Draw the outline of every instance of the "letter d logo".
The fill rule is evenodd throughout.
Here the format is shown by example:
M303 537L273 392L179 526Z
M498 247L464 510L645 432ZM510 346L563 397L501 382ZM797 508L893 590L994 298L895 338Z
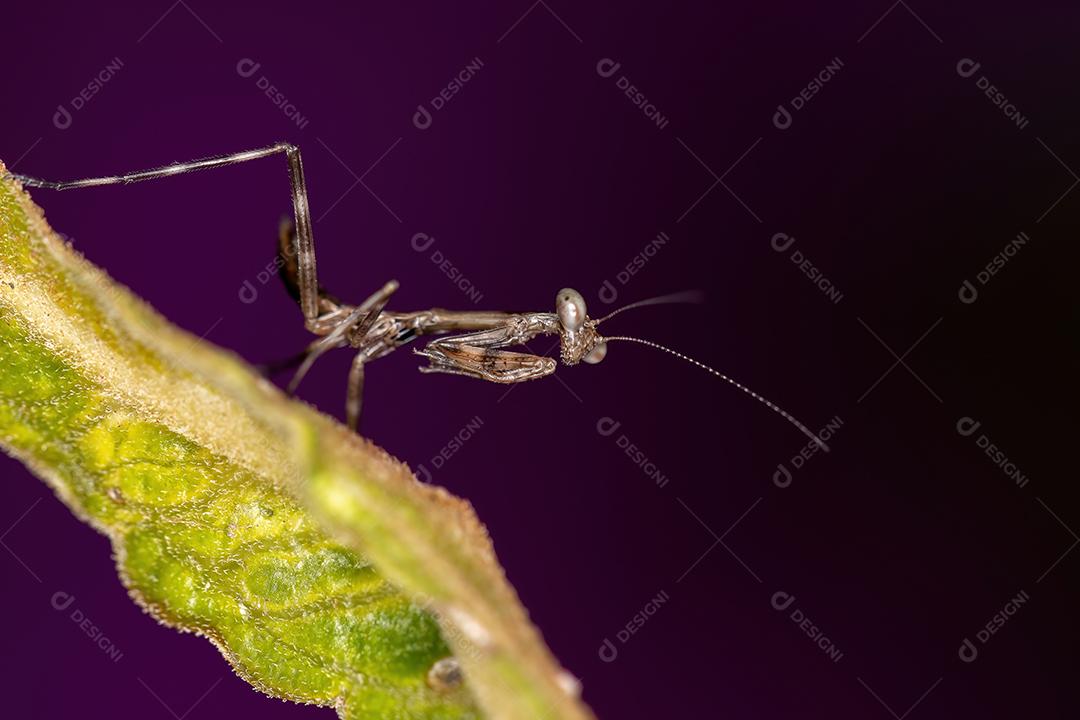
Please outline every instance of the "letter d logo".
M598 75L604 78L608 78L618 71L621 66L621 64L609 58L603 58L597 63L596 68Z
M611 280L605 280L603 285L598 293L599 299L606 304L611 304L618 298L618 291L610 281Z
M957 64L956 69L959 75L964 78L968 78L978 71L981 66L981 64L969 58L962 58Z
M51 599L52 606L57 610L62 611L67 609L73 603L75 598L70 594L63 591L59 591L54 593Z
M424 252L432 245L435 239L426 233L420 232L413 235L411 242L413 249L418 252Z
M958 296L961 302L965 304L972 304L977 300L978 292L975 286L970 281L965 279L958 292Z
M603 417L598 422L596 427L599 434L606 437L610 436L616 432L621 425L621 423L609 417Z
M775 127L781 130L787 130L792 124L792 117L790 113L783 104L777 105L777 111L774 115L772 121Z
M977 421L970 417L965 416L959 419L956 425L957 432L962 436L967 437L972 435L981 426L981 422Z
M71 126L72 122L72 116L63 104L57 106L57 111L53 117L53 122L54 126L61 130L65 130Z
M783 463L779 463L776 470L773 475L773 481L776 486L780 488L786 488L790 486L792 481L792 474Z
M420 104L412 119L414 126L421 130L426 130L432 125L432 117L430 113L423 104Z
M969 639L965 638L958 650L958 656L963 662L968 663L974 662L978 655L978 651L976 647Z
M258 71L261 66L262 65L249 58L243 58L237 63L236 70L239 75L244 78L248 78Z
M258 292L256 288L249 280L245 280L243 285L239 291L239 298L243 304L250 304L255 302L258 296Z
M778 252L784 252L795 242L795 238L790 236L785 233L775 233L771 240L771 244L774 250Z
M778 591L771 597L771 603L774 608L779 611L783 611L792 605L795 599L793 595L784 591Z
M603 662L608 663L612 662L617 658L618 652L617 648L610 640L605 638L604 642L600 647L598 651L598 655Z

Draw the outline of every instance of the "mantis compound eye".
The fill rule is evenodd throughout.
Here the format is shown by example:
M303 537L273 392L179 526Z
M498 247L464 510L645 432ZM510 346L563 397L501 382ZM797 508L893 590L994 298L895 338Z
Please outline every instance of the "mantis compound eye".
M589 364L598 364L606 357L607 351L607 346L606 342L599 342L584 356L583 361Z
M583 328L586 318L586 309L584 299L580 293L570 288L564 288L557 293L556 300L556 312L563 328L572 333Z

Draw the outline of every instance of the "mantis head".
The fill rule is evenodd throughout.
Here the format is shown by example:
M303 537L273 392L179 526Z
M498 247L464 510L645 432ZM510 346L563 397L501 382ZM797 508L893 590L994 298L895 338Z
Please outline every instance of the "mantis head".
M561 342L561 358L566 365L573 365L583 362L590 364L598 364L607 356L607 340L620 338L607 338L601 335L597 329L602 322L626 310L651 305L677 303L702 303L702 294L698 291L689 291L635 302L617 309L601 318L595 320L588 317L585 301L581 293L571 288L564 288L556 294L556 315L558 319Z
M583 361L590 364L600 363L606 355L607 345L596 329L599 321L588 319L584 298L578 291L565 287L556 295L556 314L558 319L561 344L561 358L566 365L574 365Z

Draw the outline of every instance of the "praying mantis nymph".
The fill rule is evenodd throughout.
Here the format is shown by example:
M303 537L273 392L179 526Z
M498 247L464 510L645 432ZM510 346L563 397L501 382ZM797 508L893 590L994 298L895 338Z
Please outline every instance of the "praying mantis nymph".
M599 363L605 358L609 342L634 342L672 354L728 382L786 419L826 452L829 447L797 419L759 394L701 362L652 341L621 335L603 336L598 329L601 323L626 310L653 304L692 301L694 293L683 293L631 303L601 318L589 318L582 294L569 288L557 292L554 312L532 312L518 313L432 309L412 312L397 312L384 309L399 285L393 279L358 305L348 305L327 292L318 284L309 203L299 148L287 143L278 143L264 148L179 163L121 175L56 182L12 173L24 186L61 190L138 182L239 163L281 153L287 158L295 223L283 222L279 231L278 252L281 278L303 312L306 328L319 337L298 358L299 367L287 389L292 394L313 363L328 350L348 346L357 351L349 372L346 408L347 424L355 431L359 421L366 363L386 355L422 335L440 336L414 352L430 360L420 371L458 374L498 383L517 383L544 377L556 371L556 361L550 357L507 350L543 335L559 337L562 361L567 365Z

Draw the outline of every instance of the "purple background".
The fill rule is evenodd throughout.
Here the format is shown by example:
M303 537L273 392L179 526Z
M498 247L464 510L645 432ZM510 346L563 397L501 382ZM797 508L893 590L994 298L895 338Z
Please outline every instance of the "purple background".
M833 415L843 420L829 456L815 456L781 489L772 477L804 444L799 432L736 390L675 359L634 345L613 345L604 365L560 368L556 378L508 389L463 378L419 375L417 358L404 351L368 367L364 433L413 466L426 465L475 416L484 424L433 478L471 501L491 531L502 564L555 653L584 683L585 697L601 717L1076 717L1076 566L1080 507L1075 480L1075 373L1077 176L1080 160L1075 3L895 3L565 3L214 3L112 3L21 3L4 8L6 72L0 158L25 173L59 180L122 171L290 140L303 148L316 225L320 280L335 293L356 302L393 276L403 284L392 306L548 310L560 286L580 288L595 317L607 309L596 297L605 278L620 288L619 303L693 287L707 291L706 306L639 309L604 327L665 342L734 376L818 429ZM264 699L233 675L210 643L157 626L124 595L103 538L81 524L17 463L3 459L0 574L5 626L1 675L8 717L326 717L331 712ZM288 356L308 342L299 313L275 279L258 286L258 272L272 260L277 219L289 209L284 160L278 159L127 188L33 194L55 228L178 324L256 362ZM349 353L320 360L300 395L340 417ZM1032 240L966 305L957 291L1021 230ZM63 590L124 654L115 664L48 599ZM475 57L484 66L421 131L411 117ZM781 131L771 119L835 57L843 67ZM59 130L52 117L116 57L123 67ZM975 445L984 432L1030 480L1020 488ZM477 307L429 259L436 248L484 294ZM1031 598L984 646L974 634L1021 591ZM985 74L1030 122L1021 130L975 86ZM624 286L616 276L661 230L672 239ZM833 304L789 259L797 249L844 294ZM624 74L669 120L659 129L615 85ZM789 618L798 608L844 653L835 663ZM670 480L660 488L618 448L623 434ZM299 129L256 85L265 75L308 121ZM670 599L624 644L616 634L661 591ZM979 434L962 438L955 425L965 415L982 421ZM983 63L977 75L962 79L955 68L964 57ZM957 657L966 636L981 648L972 664ZM426 254L409 246L418 231L437 238ZM237 299L245 279L260 288L255 304ZM785 254L769 245L780 231L797 239ZM623 423L611 438L595 430L603 416ZM622 63L611 79L596 73L602 57ZM797 598L786 612L769 603L779 590ZM620 651L610 664L597 655L605 637ZM250 79L235 70L244 57L262 64Z

